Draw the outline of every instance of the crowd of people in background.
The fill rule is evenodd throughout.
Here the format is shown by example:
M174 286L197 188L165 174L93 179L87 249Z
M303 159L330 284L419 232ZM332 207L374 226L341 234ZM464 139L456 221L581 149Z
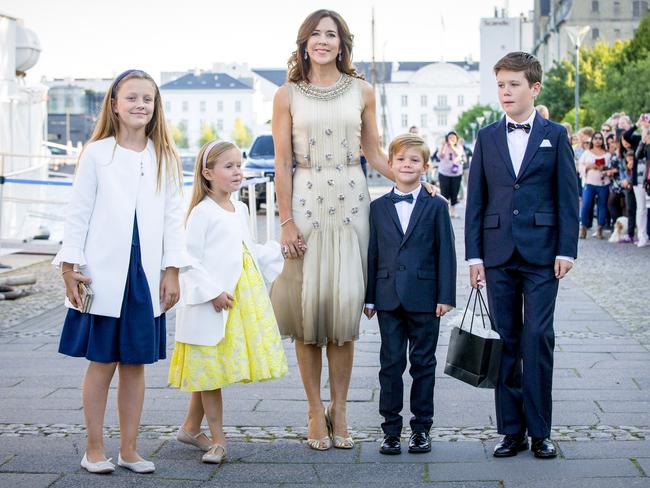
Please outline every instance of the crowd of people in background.
M650 184L647 161L650 160L650 114L642 114L636 123L632 124L630 117L623 113L615 113L597 129L590 127L583 127L571 135L570 127L567 128L574 150L582 197L580 213L580 238L585 240L589 235L602 240L605 231L609 231L609 242L634 243L640 247L648 245L648 214L647 207L650 202Z

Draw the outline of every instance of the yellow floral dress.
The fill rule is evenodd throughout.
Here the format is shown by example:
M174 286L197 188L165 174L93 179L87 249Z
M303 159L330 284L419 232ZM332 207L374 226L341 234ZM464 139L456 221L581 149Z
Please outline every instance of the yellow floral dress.
M244 383L277 379L286 375L288 368L277 324L264 282L249 251L244 244L243 249L243 270L234 292L234 304L228 315L224 338L215 346L202 346L176 342L171 361L168 379L170 385L189 392L219 389L231 384L240 382Z

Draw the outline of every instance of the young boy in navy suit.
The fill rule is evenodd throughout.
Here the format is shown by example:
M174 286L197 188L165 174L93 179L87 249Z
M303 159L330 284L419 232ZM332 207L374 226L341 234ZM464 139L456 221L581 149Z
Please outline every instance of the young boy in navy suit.
M578 187L572 149L563 126L545 119L535 112L534 103L541 90L542 69L538 60L527 52L513 52L500 59L495 66L499 100L505 113L502 119L480 130L477 137L469 176L465 228L466 257L470 266L470 284L475 288L486 282L489 304L495 325L504 342L495 397L498 433L505 435L494 449L494 457L513 456L529 447L527 435L532 437L532 451L537 458L552 458L557 455L555 445L550 441L554 336L553 317L559 280L569 272L577 255L578 229Z
M382 454L399 454L401 450L400 436L402 428L403 386L402 376L407 364L406 351L409 346L410 373L413 379L410 397L412 434L409 441L409 452L428 452L432 449L429 434L432 423L436 359L435 354L438 338L440 318L455 306L456 262L453 231L446 200L438 196L433 197L421 188L420 177L427 168L430 152L424 140L416 135L406 134L396 138L389 146L389 164L395 179L395 189L370 204L370 241L368 255L368 282L364 313L370 319L377 311L381 336L380 368L379 377L381 388L379 410L385 420L382 425L385 436L380 448Z

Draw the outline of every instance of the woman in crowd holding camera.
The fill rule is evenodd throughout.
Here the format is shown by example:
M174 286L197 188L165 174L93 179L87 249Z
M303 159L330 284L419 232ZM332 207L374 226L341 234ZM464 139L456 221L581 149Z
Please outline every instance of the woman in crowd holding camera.
M580 229L579 238L586 239L587 229L590 225L590 211L594 204L594 199L597 198L598 222L595 235L599 239L603 239L602 230L606 223L607 213L607 208L610 180L609 175L611 156L607 151L603 134L599 132L594 132L588 150L584 151L579 160L579 171L584 183L580 216Z
M438 169L441 193L450 203L450 214L452 218L456 218L456 214L455 207L458 201L458 195L462 180L463 174L463 164L464 148L460 145L457 133L451 130L445 137L445 139L438 151L438 157L440 161Z

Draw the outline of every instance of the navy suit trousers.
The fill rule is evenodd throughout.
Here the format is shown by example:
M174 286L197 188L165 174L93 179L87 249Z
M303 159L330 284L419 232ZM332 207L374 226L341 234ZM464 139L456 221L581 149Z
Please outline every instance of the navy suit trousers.
M485 268L489 305L496 328L504 341L499 378L495 394L497 425L499 434L518 434L527 432L532 437L546 437L550 435L552 411L552 392L553 354L555 339L553 327L553 317L559 281L555 278L553 266L541 266L528 264L516 252L503 266Z
M410 425L413 432L430 432L434 410L433 401L436 361L435 353L437 345L440 319L433 313L420 313L408 312L400 307L391 311L378 311L379 326L381 335L380 366L379 379L381 387L379 405L379 411L385 420L382 424L383 433L399 436L402 430L403 382L402 378L407 362L407 345L408 350L412 383L410 394L410 404L412 415Z

